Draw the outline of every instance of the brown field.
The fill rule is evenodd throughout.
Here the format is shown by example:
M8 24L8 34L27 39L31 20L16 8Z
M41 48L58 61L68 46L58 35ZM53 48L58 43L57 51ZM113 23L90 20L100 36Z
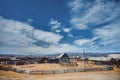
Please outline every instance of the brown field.
M120 73L120 69L116 69L111 71L107 71L93 72L85 72L73 73L59 74L54 74L40 75L31 75L19 73L8 71L9 72L5 71L1 71L0 69L0 80L120 80L120 75L119 77Z
M4 71L0 70L0 80L120 80L120 69L113 68L115 69L111 71L102 71L96 72L98 71L94 72L83 72L73 73L57 74L48 74L40 75L42 74L36 75L32 75L20 73L18 73L10 71ZM14 66L12 67L21 68L22 66L22 69L35 70L50 70L61 69L76 68L85 68L85 64L84 66L84 63L77 63L80 64L76 67L70 67L62 66L58 64L34 64L19 66ZM86 68L95 67L101 67L103 66L99 66L90 64L88 65L86 65Z
M89 63L89 66L87 63L86 65L82 62L78 62L78 66L64 66L57 64L51 64L47 63L43 64L31 64L27 65L15 66L11 66L18 69L29 70L59 70L68 69L81 68L99 68L104 66L102 66L94 65Z

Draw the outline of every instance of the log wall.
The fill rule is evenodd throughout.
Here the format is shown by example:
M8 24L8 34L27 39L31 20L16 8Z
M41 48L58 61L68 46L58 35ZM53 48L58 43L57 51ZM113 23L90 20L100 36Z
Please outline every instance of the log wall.
M19 73L32 74L58 74L69 73L82 72L87 72L100 71L106 71L113 70L113 67L109 67L99 68L94 68L80 69L71 69L57 70L24 70L13 68L4 67L0 67L0 70L11 71L18 72Z

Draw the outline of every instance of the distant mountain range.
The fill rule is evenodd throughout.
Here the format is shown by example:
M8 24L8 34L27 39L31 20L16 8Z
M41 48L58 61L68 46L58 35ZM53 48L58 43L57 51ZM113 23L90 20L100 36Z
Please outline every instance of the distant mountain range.
M114 53L85 53L85 56L88 57L100 57L104 56L105 57L109 55L107 54L120 54L120 52L116 52ZM84 54L82 53L68 53L69 56L84 56ZM49 56L57 56L61 54L53 54L51 55L46 55Z
M46 56L51 57L52 56L56 56L60 55L60 53L52 54L40 54L36 53L38 54L0 54L0 56L38 56L36 57L41 56ZM88 57L98 57L105 56L105 57L109 55L107 54L120 54L120 52L115 52L113 53L85 53L85 56ZM84 54L82 53L66 53L70 56L84 56Z

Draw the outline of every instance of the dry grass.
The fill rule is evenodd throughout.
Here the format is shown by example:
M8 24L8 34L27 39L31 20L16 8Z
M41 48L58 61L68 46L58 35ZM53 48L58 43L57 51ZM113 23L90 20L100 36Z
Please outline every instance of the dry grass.
M0 69L0 80L120 80L120 75L119 77L120 73L120 69L116 69L111 71L107 71L93 72L85 72L73 73L59 74L55 74L41 75L32 75L22 74L14 72L8 71L9 72L5 71L1 71Z
M89 63L89 66L87 63L86 65L82 62L78 62L78 66L64 66L57 64L48 64L50 63L42 64L32 64L26 65L16 66L12 66L12 67L25 70L60 70L67 69L80 68L99 68L104 66L102 66L94 65Z
M107 71L91 72L83 72L73 73L57 74L53 74L37 75L31 75L20 73L13 72L9 71L1 71L0 69L0 80L120 80L120 69L116 68L113 68L115 69L111 71ZM49 70L61 69L76 68L85 68L85 64L84 66L84 63L80 62L78 64L80 65L76 67L70 67L62 66L58 64L34 64L19 66L13 66L17 68L24 67L31 67L29 68L22 68L24 69L33 70L31 69L40 70L44 70L42 69L46 70L44 69ZM100 66L89 64L90 65L86 65L86 68L95 67L103 67L101 66Z
M0 80L20 80L32 78L41 78L45 75L38 75L40 76L36 75L31 75L19 73L10 71L4 71L0 70Z

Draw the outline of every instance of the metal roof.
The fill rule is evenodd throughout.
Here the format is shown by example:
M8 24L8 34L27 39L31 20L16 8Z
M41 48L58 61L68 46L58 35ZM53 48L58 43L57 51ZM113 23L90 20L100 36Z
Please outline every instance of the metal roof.
M89 57L89 60L100 61L109 61L110 59L106 57Z
M61 54L57 57L55 58L61 58L65 55L66 55L68 54L65 53Z
M120 59L120 54L109 54L108 57L108 58L112 59L110 58L119 59Z

